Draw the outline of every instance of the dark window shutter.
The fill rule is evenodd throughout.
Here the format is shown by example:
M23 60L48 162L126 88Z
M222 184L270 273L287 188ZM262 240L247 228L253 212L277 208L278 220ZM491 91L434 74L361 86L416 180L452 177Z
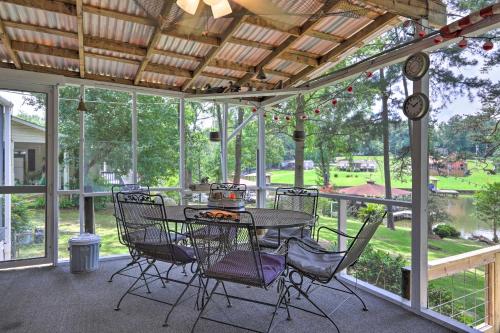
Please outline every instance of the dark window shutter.
M29 172L34 171L36 170L36 166L35 155L36 157L35 149L28 149L28 170Z

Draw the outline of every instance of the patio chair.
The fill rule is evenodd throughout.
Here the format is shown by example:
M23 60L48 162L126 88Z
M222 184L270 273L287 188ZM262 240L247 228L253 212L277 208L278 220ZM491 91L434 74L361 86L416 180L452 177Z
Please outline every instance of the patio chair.
M177 233L169 228L163 197L159 195L152 195L141 192L118 192L116 198L120 212L125 242L132 252L136 252L138 257L146 259L147 266L135 280L119 300L115 310L119 310L121 303L127 294L134 295L134 291L140 288L135 286L143 278L149 294L150 292L147 282L146 274L154 276L161 281L164 288L166 283L162 280L184 283L185 287L181 293L173 303L169 303L150 298L149 299L161 302L172 306L165 319L164 326L167 326L169 316L198 275L196 271L187 283L171 279L167 276L163 278L155 265L157 261L172 264L169 270L174 266L183 266L196 263L196 259L193 248L178 243L179 239L185 238L184 234ZM156 274L146 273L152 268L156 269Z
M245 199L247 189L245 184L223 183L212 183L210 186L210 198L216 198L217 196L228 197L228 195L232 193L235 195L235 199Z
M241 297L229 296L224 283L229 282L246 286L258 287L267 290L277 281L279 292L284 290L284 283L285 257L280 255L261 253L256 238L255 222L250 212L241 212L213 209L201 209L186 207L184 211L193 246L195 250L202 278L207 279L206 288L210 279L215 280L215 284L209 292L206 300L202 302L203 306L192 328L192 333L201 318L240 328L246 329L242 326L209 318L202 315L211 300L217 288L222 286L229 308L231 305L230 297L245 301L263 303ZM275 307L267 331L270 330L277 310L284 299L284 295L280 292L276 304L266 303L266 305Z
M111 189L112 193L112 198L114 209L114 214L116 222L117 231L118 239L120 243L128 248L131 257L131 261L110 276L108 282L112 282L114 277L117 275L122 275L130 277L136 277L125 273L130 271L132 269L137 265L142 272L142 264L145 260L140 258L137 253L132 247L128 247L128 243L124 233L124 229L122 225L122 220L116 197L117 192L142 192L148 194L150 194L149 186L145 185L133 184L121 184L119 185L113 185Z
M338 278L338 274L355 264L364 250L377 229L382 222L387 213L381 215L376 215L367 218L362 225L356 236L351 236L331 228L322 225L317 231L317 239L322 230L326 230L347 238L351 241L346 251L327 251L317 243L305 242L298 238L291 238L286 241L286 255L287 265L289 269L289 284L286 289L288 297L290 289L294 289L317 309L322 314L317 314L327 318L334 325L338 333L339 330L333 319L312 300L310 290L313 285L324 287L353 295L362 303L364 311L368 311L365 303L362 298ZM345 288L343 289L336 288L328 285L333 279ZM311 279L311 284L304 291L304 278Z
M283 241L292 237L303 238L309 238L314 231L315 224L318 218L317 211L317 207L319 195L319 191L316 189L311 189L295 187L291 188L278 188L275 194L274 209L286 210L290 210L307 213L314 217L313 223L307 226L298 228L270 229L266 233L259 241L259 245L268 248L278 248Z

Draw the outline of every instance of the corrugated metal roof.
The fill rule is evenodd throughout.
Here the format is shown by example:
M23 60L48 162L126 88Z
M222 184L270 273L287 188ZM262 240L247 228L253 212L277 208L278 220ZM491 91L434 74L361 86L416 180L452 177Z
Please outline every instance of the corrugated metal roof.
M85 68L88 73L130 79L134 78L138 69L138 65L114 61L107 60L93 57L91 55L85 57Z
M289 35L278 31L260 27L246 23L241 25L241 26L233 35L238 38L250 40L255 41L266 41L266 44L276 45L280 45Z
M232 62L251 65L255 66L261 62L265 57L271 53L271 51L263 49L259 49L230 43L227 43L218 50L217 57L219 59L229 60Z
M151 63L153 63L165 65L183 69L194 70L198 66L199 62L183 59L172 57L170 57L158 54L154 54L151 59Z
M101 15L84 12L84 34L96 37L147 47L154 31L154 26L116 19L108 15ZM232 0L232 2L245 5L247 9L258 13L262 8L275 8L267 13L260 13L262 18L280 23L281 29L303 25L313 13L317 12L325 0L269 0L266 7L260 2ZM77 17L69 15L28 7L37 4L27 1L25 6L0 2L0 18L7 22L12 21L77 33ZM274 58L267 64L261 62L273 51L266 47L261 48L236 44L228 42L218 49L214 58L238 64L256 66L262 65L266 68L294 75L306 68L304 64ZM133 79L143 57L121 52L90 48L86 46L86 71L94 74ZM238 19L238 15L215 20L208 13L196 18L177 10L167 17L178 17L183 27L177 32L200 37L206 33L212 36L222 36L233 20ZM346 39L373 21L365 17L349 17L339 14L325 17L314 25L314 30L332 34ZM78 38L64 37L53 34L10 27L7 24L7 32L12 40L40 44L65 49L78 50ZM243 23L232 35L232 37L278 47L289 37L288 33L269 28ZM197 57L203 59L212 50L213 46L190 40L162 35L155 48ZM20 61L35 65L78 71L78 60L24 52L19 52ZM137 16L143 18L148 16L133 0L84 0L84 5ZM300 36L289 48L322 56L335 47L337 43L308 36ZM201 65L198 61L156 54L152 54L151 63L194 71ZM148 82L179 86L187 82L187 78L148 72L143 72L141 80ZM231 77L243 77L245 72L207 66L203 71ZM213 86L228 84L228 80L209 78L201 75L192 82L198 86L209 83ZM92 53L133 60L137 63L115 61L111 59L92 57ZM12 62L4 48L0 46L0 62ZM283 77L270 74L265 81L275 84ZM320 75L331 64L325 64L313 72L310 76ZM372 17L381 11L370 7ZM354 0L357 4L366 7L360 0ZM348 49L344 56L355 51ZM68 0L68 6L75 6ZM374 36L367 36L368 41ZM236 11L238 6L232 6Z
M54 47L72 49L78 49L78 40L73 38L69 38L46 33L43 33L27 30L7 27L7 31L12 40L27 42Z
M167 50L189 55L200 57L204 56L211 50L212 46L188 40L177 38L165 35L162 35L158 43L157 48L160 49Z
M10 3L0 2L0 16L2 20L26 23L39 26L46 27L55 28L60 30L77 32L77 22L76 18L68 15L22 6L16 5Z
M154 30L153 26L147 26L142 24L120 20L112 18L88 13L84 13L84 33L87 35L120 41L138 45L146 47L151 37Z
M74 71L79 69L79 61L75 59L69 59L60 57L34 53L26 52L18 52L19 57L22 63L26 63L39 66L55 68L60 69L66 69Z
M298 39L292 44L291 48L301 51L305 51L311 53L319 55L325 54L335 46L339 44L336 43L309 36L303 36Z

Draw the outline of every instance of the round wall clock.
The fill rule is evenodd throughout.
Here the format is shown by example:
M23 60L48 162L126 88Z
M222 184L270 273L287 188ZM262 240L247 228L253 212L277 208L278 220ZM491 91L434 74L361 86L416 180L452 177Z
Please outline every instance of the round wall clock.
M403 108L403 114L411 120L418 120L424 117L428 113L429 109L429 100L427 96L423 93L416 93L411 95L404 101Z
M412 81L416 81L422 78L427 72L430 64L430 60L428 54L423 52L419 52L408 57L405 63L403 68L404 74L408 79Z

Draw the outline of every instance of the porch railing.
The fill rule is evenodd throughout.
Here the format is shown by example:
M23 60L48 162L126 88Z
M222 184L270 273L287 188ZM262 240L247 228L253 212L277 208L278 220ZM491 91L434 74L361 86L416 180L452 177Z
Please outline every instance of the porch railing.
M431 261L428 264L428 282L435 281L438 286L446 284L451 293L440 302L429 303L429 309L433 310L465 323L483 332L489 333L500 332L500 245L489 247ZM410 299L409 291L410 287L410 267L405 267L402 272L403 276L402 291L403 297ZM429 293L433 292L430 287Z

